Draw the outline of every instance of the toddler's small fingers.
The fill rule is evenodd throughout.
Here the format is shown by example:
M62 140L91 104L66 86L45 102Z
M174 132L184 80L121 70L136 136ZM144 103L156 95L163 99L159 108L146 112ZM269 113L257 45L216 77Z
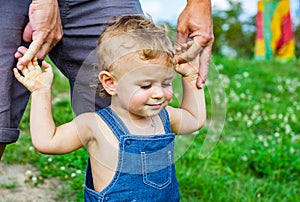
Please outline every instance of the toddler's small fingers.
M40 68L38 64L37 57L34 57L32 61L32 66L33 64L34 68L38 69L36 68Z
M35 68L32 63L33 62L29 62L27 66L27 67L29 71L33 71Z
M23 67L21 71L24 76L28 74L29 72L28 67Z
M22 82L24 79L23 75L22 77L17 68L14 68L13 71L15 77L18 81L22 83Z
M44 68L46 72L52 72L52 66L48 63L45 61L44 62L43 60L42 65Z

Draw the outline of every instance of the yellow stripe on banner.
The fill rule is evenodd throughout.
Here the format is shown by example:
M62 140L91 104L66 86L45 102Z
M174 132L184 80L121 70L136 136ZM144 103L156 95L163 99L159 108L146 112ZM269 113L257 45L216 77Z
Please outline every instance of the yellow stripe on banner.
M289 59L294 57L294 53L295 41L296 40L292 39L285 44L280 47L280 49L278 49L276 54L276 58L281 59Z
M258 0L257 4L258 8L257 6L258 10L258 12L261 11L263 11L264 6L264 2L262 0Z
M274 53L276 52L276 48L278 40L281 38L282 32L281 28L282 22L283 17L288 13L289 13L289 0L280 0L278 4L274 13L271 24L272 39L271 43L271 47Z
M255 43L255 56L258 57L265 57L266 53L265 47L265 43L264 40L256 40Z

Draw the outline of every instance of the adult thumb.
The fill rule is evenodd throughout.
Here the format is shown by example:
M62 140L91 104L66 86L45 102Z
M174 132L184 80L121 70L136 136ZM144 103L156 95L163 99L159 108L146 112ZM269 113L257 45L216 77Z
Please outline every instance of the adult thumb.
M30 21L26 26L23 32L23 40L27 42L31 42L32 41L32 37L33 31L31 24L30 23Z

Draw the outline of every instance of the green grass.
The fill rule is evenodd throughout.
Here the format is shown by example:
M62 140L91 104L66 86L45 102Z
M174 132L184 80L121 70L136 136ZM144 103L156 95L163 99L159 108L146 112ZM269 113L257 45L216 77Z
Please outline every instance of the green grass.
M211 75L213 81L223 85L226 96L221 102L224 109L226 113L225 122L221 135L210 133L211 129L208 123L196 136L192 135L177 138L176 150L179 154L176 163L177 174L179 182L182 201L223 201L250 202L254 201L269 202L300 201L300 112L300 61L291 61L285 64L274 61L231 60L226 58L212 57L211 71L217 68L219 75ZM83 193L83 182L87 156L88 156L84 148L70 154L54 156L38 154L31 145L29 134L29 122L28 107L21 123L21 137L16 144L9 145L4 156L4 162L21 164L30 163L36 165L42 171L38 179L42 182L44 178L55 177L62 179L66 186L60 192L61 201L82 201ZM72 119L74 115L70 109L69 99L64 98L54 104L53 113L58 124ZM53 90L54 98L69 91L67 80L56 71ZM207 85L208 122L213 122L217 115L222 116L222 113L217 113L211 103L215 98L215 94L211 86ZM204 141L211 134L216 135L216 144L210 154L204 158L199 155ZM172 100L172 105L178 105L181 96L177 95L176 99ZM178 78L174 86L178 86Z

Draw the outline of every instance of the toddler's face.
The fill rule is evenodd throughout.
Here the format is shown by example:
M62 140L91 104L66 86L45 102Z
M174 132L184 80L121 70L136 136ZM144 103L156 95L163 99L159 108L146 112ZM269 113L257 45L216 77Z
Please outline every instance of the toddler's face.
M155 63L151 63L147 61L141 61L143 60L136 61L132 60L132 61L123 66L119 68L116 84L116 98L119 101L120 105L131 113L131 115L140 116L152 116L158 114L161 109L167 106L170 101L172 97L172 80L174 76L174 72L173 68L156 62Z

